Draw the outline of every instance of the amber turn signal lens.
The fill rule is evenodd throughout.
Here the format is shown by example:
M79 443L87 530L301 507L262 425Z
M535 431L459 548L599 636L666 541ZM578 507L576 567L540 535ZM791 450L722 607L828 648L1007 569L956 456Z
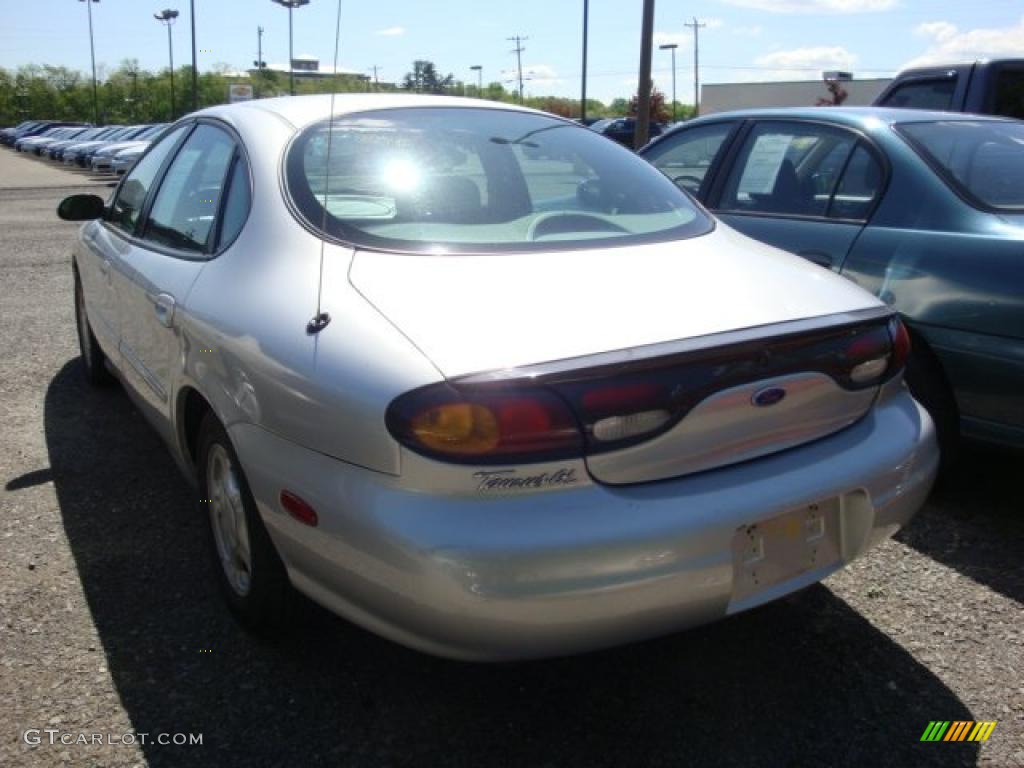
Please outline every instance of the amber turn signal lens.
M416 416L412 421L412 432L423 445L432 450L465 454L481 454L490 452L496 447L500 439L498 420L490 409L481 405L466 403L453 403L436 406Z

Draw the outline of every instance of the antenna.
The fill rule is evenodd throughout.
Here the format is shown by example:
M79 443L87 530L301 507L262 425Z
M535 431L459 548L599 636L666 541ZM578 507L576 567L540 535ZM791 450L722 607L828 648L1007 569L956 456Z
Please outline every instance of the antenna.
M307 333L311 335L318 333L328 326L331 319L329 314L322 311L322 294L325 241L324 235L327 225L330 173L330 162L333 128L335 99L337 87L336 79L339 55L340 40L341 1L338 0L337 7L335 47L332 72L335 76L335 82L331 92L330 111L325 162L323 208L323 212L321 228L321 238L316 313L306 326Z

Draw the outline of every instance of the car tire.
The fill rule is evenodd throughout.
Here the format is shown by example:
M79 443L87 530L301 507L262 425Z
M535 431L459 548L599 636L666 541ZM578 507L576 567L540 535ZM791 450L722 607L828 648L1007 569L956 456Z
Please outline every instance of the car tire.
M905 372L905 379L912 395L928 412L935 424L937 437L941 453L941 464L943 468L954 465L960 446L959 413L955 398L945 376L941 363L922 339L915 335L912 339L912 352L907 361Z
M292 595L287 573L262 521L235 451L225 430L211 411L202 422L198 439L197 472L201 496L199 507L208 520L210 547L217 581L230 609L243 625L260 635L275 636L287 625Z
M76 272L75 277L75 307L76 327L85 378L89 384L95 387L106 387L114 383L115 379L108 369L106 355L101 349L89 322L84 297L84 293L80 279Z

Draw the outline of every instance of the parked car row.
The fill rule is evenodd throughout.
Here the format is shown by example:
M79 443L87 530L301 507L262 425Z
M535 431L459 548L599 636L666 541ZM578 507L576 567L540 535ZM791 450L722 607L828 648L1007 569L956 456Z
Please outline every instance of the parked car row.
M96 127L84 124L72 124L49 121L27 121L19 125L0 132L0 141L22 152L90 170L96 173L111 173L122 174L131 168L142 152L165 128L166 124L115 125Z

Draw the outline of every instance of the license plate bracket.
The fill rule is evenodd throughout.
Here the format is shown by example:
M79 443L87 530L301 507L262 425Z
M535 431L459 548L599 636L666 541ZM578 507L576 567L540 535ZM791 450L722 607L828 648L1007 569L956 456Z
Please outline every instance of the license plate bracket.
M828 568L840 559L839 533L840 511L840 498L832 498L793 509L771 518L739 527L733 537L732 545L733 561L733 603L740 602L808 572Z

